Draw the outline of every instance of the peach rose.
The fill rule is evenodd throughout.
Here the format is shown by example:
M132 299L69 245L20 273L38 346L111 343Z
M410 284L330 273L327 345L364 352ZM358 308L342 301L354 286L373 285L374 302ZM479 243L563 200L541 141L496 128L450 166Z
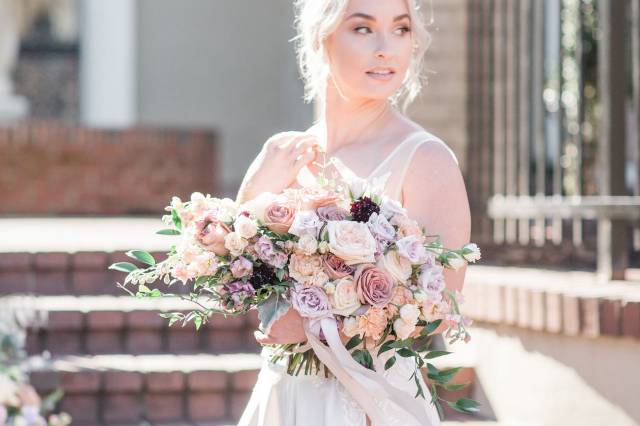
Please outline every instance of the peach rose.
M354 281L351 277L346 277L334 282L335 288L330 297L332 309L332 313L339 315L347 316L353 314L361 305L359 301Z
M371 264L359 265L355 272L354 278L359 299L362 303L371 305L375 307L383 307L390 301L393 295L394 287L393 280L389 274L382 270Z
M275 201L266 207L264 214L264 224L272 231L281 234L287 233L294 219L296 211L295 206L289 202L285 201Z
M411 264L409 260L401 256L397 250L389 250L387 254L378 258L377 265L380 269L384 270L390 274L398 283L402 284L406 282L409 278L411 276L412 270Z
M366 223L350 221L329 221L327 224L327 230L329 238L329 247L330 251L342 259L348 265L352 265L360 263L371 263L375 262L376 242L371 233Z
M413 235L419 238L422 243L424 240L424 236L421 229L419 225L416 221L405 216L400 215L396 215L391 219L390 224L398 226L397 234L398 238L402 238Z
M314 255L309 256L304 254L297 253L291 255L289 265L289 275L295 280L300 283L309 283L313 281L314 275L322 271L322 261L320 256Z

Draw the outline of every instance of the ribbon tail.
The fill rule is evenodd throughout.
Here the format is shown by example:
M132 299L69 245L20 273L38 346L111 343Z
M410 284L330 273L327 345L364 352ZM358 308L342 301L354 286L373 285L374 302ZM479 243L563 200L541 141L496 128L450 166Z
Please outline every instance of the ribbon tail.
M326 365L352 396L357 401L374 423L376 425L383 425L384 415L369 394L369 390L362 384L348 371L341 364L332 353L319 339L318 335L312 332L309 323L305 318L304 327L308 340L321 362Z
M358 402L371 419L374 425L378 424L382 425L386 424L385 415L370 396L374 394L377 399L389 399L415 420L419 425L427 415L426 409L420 402L413 398L407 398L407 394L390 383L378 372L370 370L356 362L344 346L338 334L335 318L324 318L319 321L319 326L325 335L329 348L320 342L317 333L313 333L307 320L304 321L306 334L310 343L319 359L333 372L336 377Z

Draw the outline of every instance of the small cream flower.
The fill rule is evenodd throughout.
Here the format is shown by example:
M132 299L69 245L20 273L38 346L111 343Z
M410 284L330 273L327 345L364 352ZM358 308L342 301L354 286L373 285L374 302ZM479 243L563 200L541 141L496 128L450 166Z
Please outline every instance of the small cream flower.
M318 242L314 236L310 234L303 234L298 241L297 245L298 249L304 253L304 254L309 255L315 254L318 248Z
M241 215L236 218L234 224L234 228L237 233L243 238L248 239L256 235L258 227L256 222L250 218L245 215Z
M393 326L394 330L396 333L399 339L404 339L408 338L415 329L415 325L408 324L400 318L399 318L394 321Z
M224 241L224 245L229 251L232 255L237 257L241 255L248 244L248 241L240 236L237 232L230 232L225 236Z
M418 306L411 304L404 304L400 309L399 314L400 312L400 317L403 321L409 325L415 325L417 321L420 314L420 310Z

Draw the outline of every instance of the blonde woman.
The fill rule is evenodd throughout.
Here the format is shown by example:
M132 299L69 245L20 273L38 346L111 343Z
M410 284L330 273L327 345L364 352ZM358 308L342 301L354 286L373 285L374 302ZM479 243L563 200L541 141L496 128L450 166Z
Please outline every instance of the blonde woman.
M440 234L446 247L458 247L470 242L470 213L464 181L455 156L443 141L406 117L403 112L421 91L423 61L430 39L421 16L421 8L417 0L296 0L297 52L301 74L305 83L305 100L318 102L319 119L305 132L282 132L271 137L248 169L237 196L239 203L248 200L265 191L279 192L286 188L305 186L318 172L318 163L330 159L329 169L333 177L370 179L389 174L384 193L403 203L409 214L433 234ZM319 426L374 425L439 425L440 419L423 382L427 399L414 398L416 385L408 379L415 366L413 358L402 358L383 375L401 393L405 403L419 409L410 412L381 395L368 395L383 414L373 419L354 398L351 385L323 375L287 375L284 365L268 362L268 350L265 346L265 360L250 400L240 420L239 426ZM300 315L292 309L271 327L268 336L257 330L256 337L261 344L303 343L307 340ZM462 289L466 267L455 271L447 269L444 276L449 289Z

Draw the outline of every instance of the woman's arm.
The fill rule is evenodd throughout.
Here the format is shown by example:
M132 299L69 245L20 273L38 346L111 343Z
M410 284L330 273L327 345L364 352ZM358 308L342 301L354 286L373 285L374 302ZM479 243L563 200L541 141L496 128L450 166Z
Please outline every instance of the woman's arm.
M470 242L471 214L464 179L456 158L447 146L438 141L430 141L421 145L416 151L406 175L403 187L404 206L407 210L409 216L423 226L429 235L440 235L444 248L459 248ZM458 290L462 291L467 266L465 265L456 271L449 268L444 268L444 276L446 287L452 291ZM433 333L441 333L446 329L447 325L444 321ZM420 334L417 329L415 335Z

